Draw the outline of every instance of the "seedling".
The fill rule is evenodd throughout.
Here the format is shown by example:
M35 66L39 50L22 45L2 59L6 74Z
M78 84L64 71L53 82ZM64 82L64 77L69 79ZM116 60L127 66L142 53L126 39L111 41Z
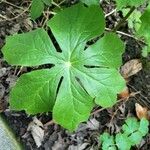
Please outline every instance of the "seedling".
M117 136L110 135L106 132L104 133L100 136L100 140L102 144L102 149L105 150L118 150L116 149L123 150L130 150L132 146L134 146L140 143L143 137L147 134L149 129L148 130L149 122L144 118L143 117L139 123L135 118L128 118L125 122L125 123L122 128L122 131L119 133L115 135Z

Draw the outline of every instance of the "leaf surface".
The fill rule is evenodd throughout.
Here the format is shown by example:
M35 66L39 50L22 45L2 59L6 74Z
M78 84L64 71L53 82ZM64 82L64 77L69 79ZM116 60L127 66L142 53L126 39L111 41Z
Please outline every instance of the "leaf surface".
M145 3L147 0L116 0L118 10L119 9L121 9L128 6L133 6L137 7Z
M31 18L34 20L41 16L41 15L44 10L44 4L42 0L32 0L31 11Z
M44 69L40 71L35 71L21 76L11 93L10 102L12 108L18 110L24 109L31 114L42 112L53 111L53 118L57 123L70 130L74 130L80 122L86 121L95 103L96 103L104 107L112 106L116 101L116 95L125 88L125 82L119 73L118 69L121 64L121 55L124 50L124 45L115 34L110 33L105 35L94 44L85 50L87 42L92 39L103 34L105 25L104 16L102 11L98 6L94 5L87 7L81 4L77 4L58 13L48 22L52 32L62 51L61 53L56 51L49 37L43 29L38 29L29 33L8 37L6 44L3 49L3 54L8 62L15 65L34 66L44 64L52 64L55 66L49 69ZM116 48L114 43L114 42L118 42ZM20 59L16 59L17 56ZM13 54L11 55L12 50Z
M148 120L144 118L142 118L140 122L139 132L140 131L142 135L143 136L144 136L148 133L149 129L149 127L148 129L149 124Z
M116 150L117 149L115 145L114 137L109 135L107 132L105 132L100 136L100 140L102 143L102 149L104 150L108 149L106 150Z
M150 41L149 43L150 39L150 33L149 35L150 28L149 23L150 25L150 18L149 20L150 16L150 3L141 17L140 19L141 21L141 25L137 33L138 33L138 36L143 37L147 45L145 49L144 50L148 52L150 52Z
M63 55L69 60L73 54L78 52L83 51L84 48L87 41L97 36L101 35L104 31L105 24L104 17L102 10L99 6L95 6L85 7L81 4L79 4L72 7L68 8L63 11L60 13L59 13L48 22L48 25L51 29L59 45L63 52Z
M139 126L139 122L138 124L137 119L133 118L128 118L123 126L123 130L124 132L127 136L133 133L138 130Z
M3 48L3 51L4 57L7 61L9 63L13 65L28 66L36 66L38 65L52 63L56 63L58 59L54 58L57 57L59 57L59 54L56 55L56 51L49 37L44 29L39 29L41 28L37 29L28 33L15 35L11 36L6 39L6 44ZM15 59L18 58L20 59Z
M130 140L128 138L125 134L119 133L116 135L115 141L116 139L116 144L119 150L130 150L131 146Z
M59 82L61 77L61 73L62 69L58 68L53 68L51 69L45 69L34 71L30 72L32 73L27 73L21 76L18 81L15 87L12 89L10 97L10 103L11 109L20 110L26 110L26 112L30 114L34 114L51 111L55 102L56 96L57 86Z

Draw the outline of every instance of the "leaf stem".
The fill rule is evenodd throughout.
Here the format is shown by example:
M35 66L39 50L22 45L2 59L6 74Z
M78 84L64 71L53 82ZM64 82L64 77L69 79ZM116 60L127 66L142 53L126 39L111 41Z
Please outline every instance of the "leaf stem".
M121 20L120 21L113 30L113 32L116 32L121 26L129 17L134 11L136 7L134 6L132 7L131 7L130 11L127 13L125 17Z

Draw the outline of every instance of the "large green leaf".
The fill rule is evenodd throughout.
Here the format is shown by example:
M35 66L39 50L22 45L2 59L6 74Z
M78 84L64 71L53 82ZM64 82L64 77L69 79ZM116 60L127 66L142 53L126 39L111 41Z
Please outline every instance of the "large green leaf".
M141 5L145 3L147 0L116 0L118 10L119 9L120 9L124 7L131 6L135 6L136 7Z
M141 21L141 25L138 31L138 35L141 37L143 37L147 45L148 46L144 49L149 52L150 52L150 33L149 35L150 29L150 25L149 27L150 23L150 18L149 20L150 16L150 5L148 5L148 6L144 13L143 14L140 19Z
M62 51L61 53L56 51L46 32L42 29L38 29L32 32L13 36L8 38L6 44L3 49L3 53L6 60L8 60L11 64L27 66L33 66L47 63L54 64L53 68L36 71L23 75L19 80L11 92L10 103L11 108L18 110L25 109L29 114L34 114L40 112L45 112L53 110L53 119L67 129L74 130L80 122L87 120L91 110L95 103L105 107L111 106L115 103L117 94L124 89L125 82L119 73L118 70L121 64L121 55L124 49L124 46L120 39L114 34L110 33L105 35L94 44L84 51L87 41L103 34L105 25L104 16L101 9L97 6L84 7L82 4L78 4L62 11L53 17L48 23ZM118 42L115 48L114 42ZM14 55L11 55L12 51ZM19 59L16 60L17 56Z
M44 10L44 4L42 0L32 0L31 11L31 18L34 20L37 18L41 16L41 15Z

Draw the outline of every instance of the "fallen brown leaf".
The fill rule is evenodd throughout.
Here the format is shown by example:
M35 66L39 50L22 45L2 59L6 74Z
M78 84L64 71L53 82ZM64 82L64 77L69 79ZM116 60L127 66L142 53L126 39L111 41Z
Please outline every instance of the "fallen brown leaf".
M140 119L144 118L149 119L148 113L148 109L147 108L140 105L141 104L136 103L135 106L136 114L139 119Z
M42 143L42 142L44 139L44 134L43 125L41 121L40 121L35 117L34 116L33 120L29 125L27 131L31 131L31 133L35 142L38 148L39 147L40 147Z
M122 92L118 94L118 98L121 99L125 99L129 97L130 95L128 87L125 87L125 88Z
M142 70L142 64L139 59L135 59L131 60L126 63L121 67L120 72L125 79L127 79L131 76L136 74L137 73L141 70Z

